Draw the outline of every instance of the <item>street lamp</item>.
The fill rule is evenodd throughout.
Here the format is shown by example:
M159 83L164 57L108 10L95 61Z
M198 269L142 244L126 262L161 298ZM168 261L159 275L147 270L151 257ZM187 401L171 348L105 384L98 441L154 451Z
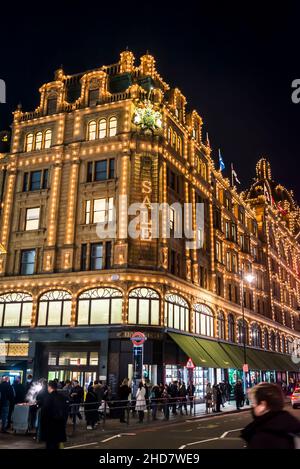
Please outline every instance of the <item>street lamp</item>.
M243 337L244 362L243 367L243 385L244 395L246 396L247 387L246 382L246 371L245 366L247 363L247 359L246 338L246 327L244 309L244 283L247 282L250 286L256 277L250 272L246 273L245 275L243 271L242 270L241 276L242 284L241 282L242 290L242 297L241 299L242 307Z

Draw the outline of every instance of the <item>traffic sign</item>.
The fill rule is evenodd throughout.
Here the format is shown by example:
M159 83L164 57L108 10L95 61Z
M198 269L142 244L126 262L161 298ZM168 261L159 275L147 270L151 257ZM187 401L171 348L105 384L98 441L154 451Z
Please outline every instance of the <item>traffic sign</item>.
M141 332L137 332L139 331L135 332L134 332L130 339L131 340L133 345L136 346L142 346L145 342L147 339L145 335Z
M190 369L194 369L195 367L195 366L191 358L189 358L186 364L186 368Z

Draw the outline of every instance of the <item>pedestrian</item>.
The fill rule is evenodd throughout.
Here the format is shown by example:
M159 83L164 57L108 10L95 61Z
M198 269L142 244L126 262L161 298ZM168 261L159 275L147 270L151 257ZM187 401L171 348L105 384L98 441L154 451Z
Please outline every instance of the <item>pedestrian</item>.
M8 421L9 411L10 407L14 401L14 395L13 388L10 383L9 377L7 376L3 376L0 383L0 408L1 432L3 433L7 433Z
M210 382L208 382L206 388L205 398L206 408L206 413L209 413L212 408L213 398L213 390Z
M284 396L281 389L277 384L267 383L263 382L252 388L249 393L252 404L251 412L254 420L242 430L241 437L246 441L248 449L295 449L294 435L300 434L300 421L288 412L284 410Z
M180 414L183 415L183 413L182 408L184 407L186 415L188 414L187 409L187 390L184 382L183 381L180 385L178 393L179 397L179 406Z
M187 393L189 401L190 407L190 416L192 413L194 405L194 401L195 387L192 381L190 381L187 389Z
M241 380L238 380L234 388L234 394L236 402L236 408L238 411L242 407L244 399L243 385L242 384Z
M159 402L161 395L160 389L158 385L154 385L151 390L150 396L151 400L152 415L152 419L155 420L157 420L157 411Z
M98 420L99 415L98 414L98 408L99 406L97 396L94 390L94 386L89 386L88 391L86 395L85 402L85 417L87 425L87 430L93 430Z
M170 396L170 400L172 405L172 413L173 415L177 415L177 409L176 411L177 406L178 390L178 382L173 380L169 386L169 388L168 392Z
M27 379L25 385L25 395L26 397L28 393L33 384L33 378L32 374L28 374L27 377Z
M219 383L219 387L221 392L222 404L223 409L225 407L226 397L226 386L224 382L223 381Z
M79 385L79 381L77 380L73 380L72 387L70 393L70 413L72 417L73 423L75 425L77 416L79 420L82 420L82 416L80 412L80 406L83 402L84 396L84 392L83 388Z
M128 384L128 379L124 378L120 387L119 388L119 404L120 410L119 408L120 418L120 422L122 423L126 423L125 416L125 408L128 413L129 396L131 393L131 389Z
M42 409L45 404L48 397L48 389L47 380L45 379L41 379L40 382L41 386L42 386L39 392L37 393L36 398L36 407L37 405L36 420L35 424L36 430L36 438L39 443L41 440L41 413Z
M226 381L225 385L226 387L226 398L227 402L230 402L231 398L231 394L232 388L231 383L230 385L229 381Z
M213 387L213 399L214 411L217 413L221 412L222 396L222 394L219 385L215 384Z
M161 399L162 399L163 408L164 416L164 420L169 420L169 407L170 399L169 390L169 386L166 384L163 389L162 395Z
M21 382L21 378L20 376L16 376L14 382L12 386L13 386L15 397L14 403L16 404L23 403L25 400L25 388L23 384Z
M145 399L146 394L146 390L144 386L142 381L140 381L136 395L136 404L135 408L137 412L138 410L139 419L139 423L143 423L144 416L144 412L146 409L146 397Z
M56 381L49 381L48 386L48 395L41 409L41 440L45 441L47 450L52 450L61 449L62 445L66 440L66 425L68 413L68 405L65 396L57 391L58 386Z

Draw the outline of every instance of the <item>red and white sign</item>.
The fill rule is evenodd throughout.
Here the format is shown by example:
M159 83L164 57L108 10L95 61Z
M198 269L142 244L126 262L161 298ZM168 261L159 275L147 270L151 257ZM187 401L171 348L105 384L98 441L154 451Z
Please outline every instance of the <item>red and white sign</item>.
M145 335L141 332L134 332L130 339L131 340L133 345L136 346L142 346L145 342L147 339Z
M248 371L249 373L249 368L248 364L244 364L243 367L243 372L247 373Z
M189 358L186 364L186 368L190 369L194 369L195 368L195 364L193 362L191 358Z

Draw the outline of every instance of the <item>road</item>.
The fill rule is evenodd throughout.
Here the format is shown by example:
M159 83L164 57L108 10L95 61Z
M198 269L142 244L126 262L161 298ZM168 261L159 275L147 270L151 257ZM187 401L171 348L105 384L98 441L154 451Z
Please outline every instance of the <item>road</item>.
M98 428L93 431L78 431L75 436L69 438L64 448L85 449L100 449L104 450L123 449L189 449L193 450L202 449L241 449L245 447L244 441L239 438L240 430L248 424L252 419L250 411L243 411L238 413L225 413L217 416L191 419L185 417L176 422L162 422L147 424L146 422L140 425L134 424L122 427L118 426L110 430ZM7 435L1 435L0 448L10 448L19 449L23 448L38 449L44 448L44 444L37 444L30 435L15 436L11 434ZM293 410L287 405L287 410L300 419L300 409Z

